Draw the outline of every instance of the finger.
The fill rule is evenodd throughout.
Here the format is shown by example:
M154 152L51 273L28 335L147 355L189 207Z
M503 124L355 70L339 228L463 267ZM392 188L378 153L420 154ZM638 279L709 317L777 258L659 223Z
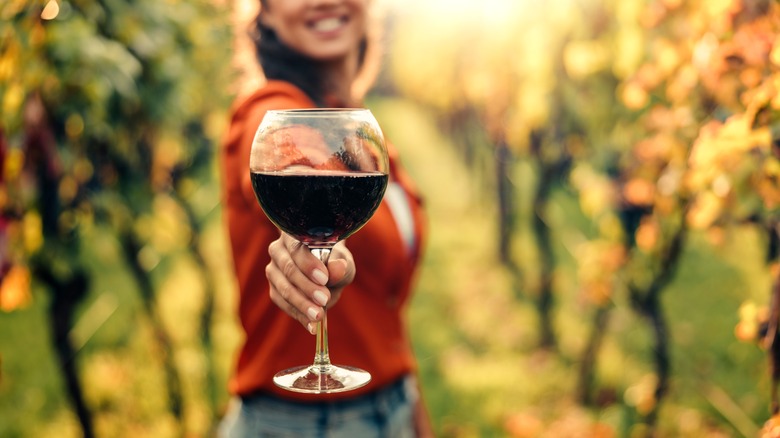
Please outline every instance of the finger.
M330 274L328 285L330 296L328 307L332 307L339 301L344 288L347 285L351 282L344 278L344 274L346 271L346 262L343 260L335 260L329 262L328 267Z
M331 287L342 287L347 284L350 280L347 275L348 271L348 266L346 261L342 259L338 259L329 261L328 266L329 277L328 286Z
M320 259L315 256L309 248L299 241L286 234L282 240L299 271L305 275L309 281L320 286L325 286L328 282L329 275L327 269Z
M322 307L308 299L304 293L298 289L291 283L287 279L273 264L269 264L266 269L266 275L269 281L271 299L279 308L292 317L300 322L303 326L308 328L309 323L319 321L323 314Z
M327 288L317 282L312 281L311 277L304 274L305 271L317 270L327 278L327 274L317 267L323 265L304 247L296 246L295 242L276 241L269 246L269 253L271 257L271 263L275 269L279 271L289 284L321 307L326 306L330 298L330 293ZM287 285L279 283L282 287ZM305 313L306 310L298 308ZM318 274L312 274L315 278Z
M351 283L355 279L356 269L352 254L343 243L336 246L328 265L329 279L328 286L332 288L341 288Z

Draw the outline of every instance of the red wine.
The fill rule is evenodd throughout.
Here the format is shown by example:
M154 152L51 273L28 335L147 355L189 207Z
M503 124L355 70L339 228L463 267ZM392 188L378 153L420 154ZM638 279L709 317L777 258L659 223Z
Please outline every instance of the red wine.
M381 202L388 180L387 175L376 173L350 173L344 172L322 173L286 172L251 172L251 179L253 188L260 205L270 220L282 230L310 246L325 245L332 244L351 235L361 228L370 218Z

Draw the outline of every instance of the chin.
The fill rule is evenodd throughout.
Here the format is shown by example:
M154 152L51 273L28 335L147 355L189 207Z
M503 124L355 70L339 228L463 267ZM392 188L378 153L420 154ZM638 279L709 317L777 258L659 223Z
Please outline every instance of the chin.
M333 62L348 59L352 52L353 51L341 50L320 50L316 52L312 52L308 54L311 58L321 62Z

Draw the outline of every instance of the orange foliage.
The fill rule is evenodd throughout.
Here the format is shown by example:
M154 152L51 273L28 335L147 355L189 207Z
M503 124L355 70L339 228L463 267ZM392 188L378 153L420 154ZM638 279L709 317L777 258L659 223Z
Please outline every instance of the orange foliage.
M513 438L553 438L562 437L585 438L613 438L618 436L611 426L594 420L580 410L574 409L561 409L562 415L547 424L535 415L527 413L519 413L509 416L504 425L507 435Z
M505 422L505 429L509 435L514 438L531 438L538 437L544 428L542 420L532 414L524 413L518 413L510 416Z
M623 195L626 200L633 205L641 206L652 205L655 195L655 183L646 179L637 177L630 180L624 185L623 191Z
M776 414L768 420L761 429L759 437L762 438L780 438L780 414Z
M32 298L30 288L30 272L26 268L19 266L13 266L5 276L0 281L0 310L8 312L27 306L31 301Z
M648 57L621 85L619 97L627 109L642 111L640 120L649 132L634 147L634 157L639 161L623 190L624 198L635 205L650 205L664 200L653 194L653 180L662 177L658 172L681 157L680 152L690 151L683 177L684 187L692 196L693 206L688 213L690 224L703 228L714 226L723 214L732 211L733 203L739 201L741 193L726 197L736 188L758 194L769 211L780 206L779 173L780 165L769 149L772 141L771 124L777 120L780 103L780 8L776 2L747 3L737 0L718 0L687 3L669 0L649 2L640 22L647 30ZM755 167L749 174L742 171L748 162ZM648 107L648 102L661 102Z
M639 248L646 252L650 252L658 243L660 235L660 228L657 220L652 217L644 217L636 232L636 243Z

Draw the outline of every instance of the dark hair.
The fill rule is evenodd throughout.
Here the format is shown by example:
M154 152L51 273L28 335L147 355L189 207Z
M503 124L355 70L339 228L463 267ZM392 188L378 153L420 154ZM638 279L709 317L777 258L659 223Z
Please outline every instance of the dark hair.
M254 26L250 31L250 35L255 46L257 58L263 71L264 76L268 79L287 81L298 87L305 93L319 106L326 106L326 85L320 73L321 62L312 59L296 51L283 43L278 37L275 31L261 22L262 8L267 7L267 0L260 0L261 6L261 11L255 19ZM361 41L358 68L363 68L368 44L367 37Z

